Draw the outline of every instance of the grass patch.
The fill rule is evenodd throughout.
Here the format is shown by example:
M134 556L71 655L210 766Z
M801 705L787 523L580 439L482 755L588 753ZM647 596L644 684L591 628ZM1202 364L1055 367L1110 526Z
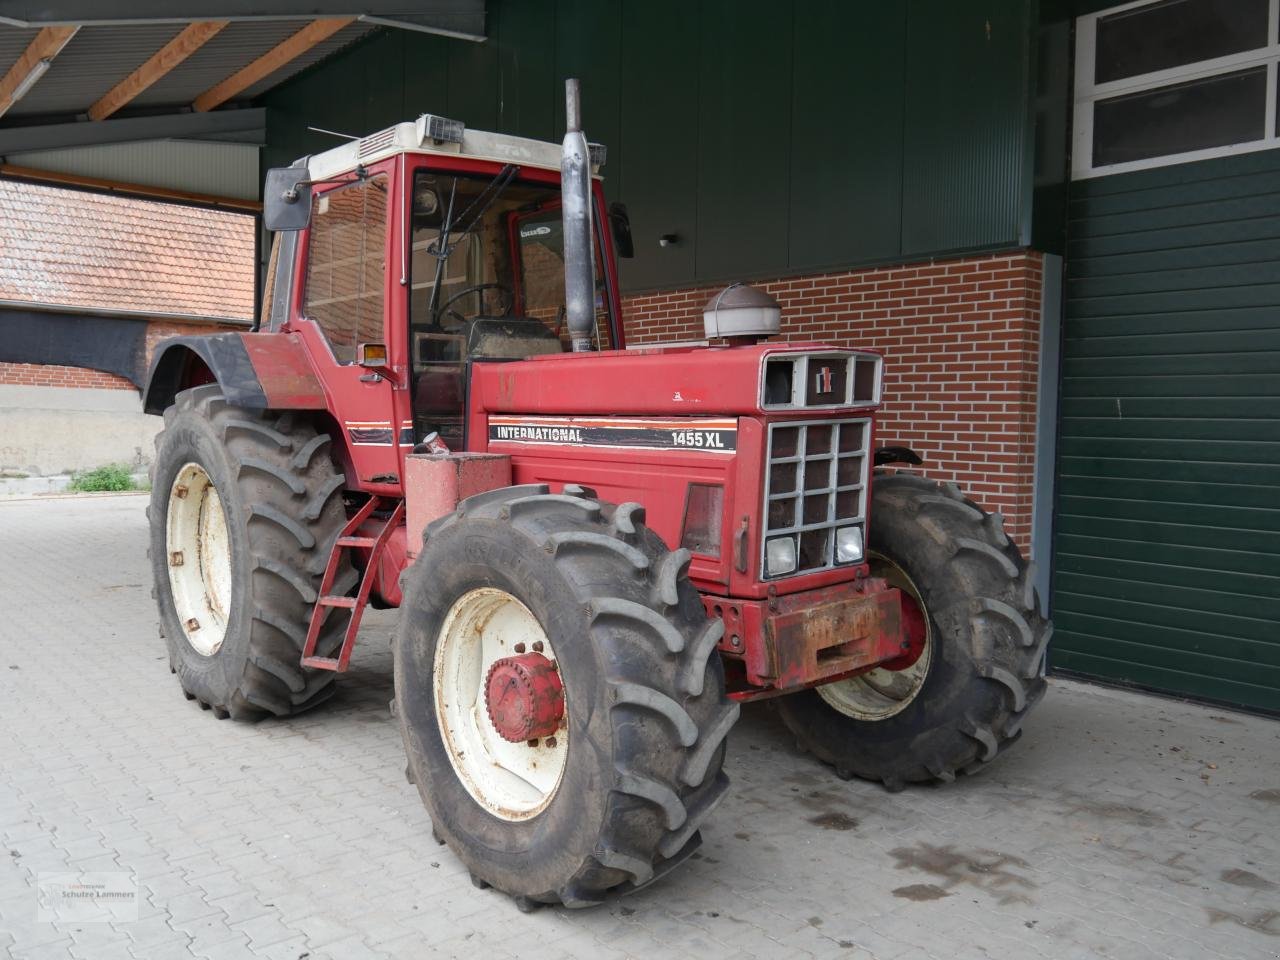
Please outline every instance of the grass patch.
M95 469L74 474L69 486L70 490L78 492L117 492L143 489L133 478L131 469L123 464L110 464Z

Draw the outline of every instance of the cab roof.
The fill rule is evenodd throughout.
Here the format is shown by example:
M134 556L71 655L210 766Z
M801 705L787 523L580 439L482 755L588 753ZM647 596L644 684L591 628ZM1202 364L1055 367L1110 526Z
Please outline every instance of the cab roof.
M461 133L457 140L436 139L431 133L440 131L439 118L425 114L416 121L403 122L306 158L306 165L313 180L323 180L354 170L358 164L371 164L401 153L463 157L536 168L560 172L562 150L559 144L492 132L464 129L454 121L452 130ZM593 163L592 174L599 177L599 167Z

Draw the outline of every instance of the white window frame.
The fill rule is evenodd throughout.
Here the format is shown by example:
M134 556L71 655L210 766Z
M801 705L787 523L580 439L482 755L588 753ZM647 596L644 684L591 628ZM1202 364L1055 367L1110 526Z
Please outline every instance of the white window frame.
M1280 25L1280 0L1270 0L1267 33L1268 44L1257 49L1100 84L1094 84L1098 20L1116 13L1153 5L1162 0L1137 0L1077 18L1076 23L1075 88L1072 159L1072 179L1083 179L1277 148L1280 144L1276 128L1276 93L1280 46L1277 38ZM1094 106L1097 101L1263 65L1267 67L1264 137L1260 140L1093 167L1093 132Z

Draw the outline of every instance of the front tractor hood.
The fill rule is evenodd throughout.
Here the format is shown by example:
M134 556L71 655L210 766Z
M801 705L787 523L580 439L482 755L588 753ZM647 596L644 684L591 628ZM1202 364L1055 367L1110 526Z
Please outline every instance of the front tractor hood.
M766 356L844 349L818 343L791 343L727 347L657 348L578 354L552 354L510 363L476 363L473 368L472 408L493 413L526 413L533 410L544 414L696 417L761 414L761 375Z

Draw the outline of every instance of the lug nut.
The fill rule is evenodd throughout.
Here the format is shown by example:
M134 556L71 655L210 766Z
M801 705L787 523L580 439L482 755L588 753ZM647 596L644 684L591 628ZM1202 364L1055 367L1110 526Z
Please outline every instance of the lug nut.
M170 558L170 565L174 567L182 566L184 562L184 556L182 551L172 551Z
M537 747L539 744L539 740L535 738L536 739L531 739L527 741L527 745L531 747Z
M190 491L186 485L179 485L174 488L174 494L177 499L185 499Z
M555 748L557 744L557 739L553 736L547 738L544 742L546 747L551 748Z
M185 622L186 629L193 632L201 628L199 622L196 618L192 617Z
M526 652L526 647L524 643L515 643L513 650L518 654L522 654Z
M542 641L536 641L532 644L532 648L534 652L540 653L544 650L544 645Z

